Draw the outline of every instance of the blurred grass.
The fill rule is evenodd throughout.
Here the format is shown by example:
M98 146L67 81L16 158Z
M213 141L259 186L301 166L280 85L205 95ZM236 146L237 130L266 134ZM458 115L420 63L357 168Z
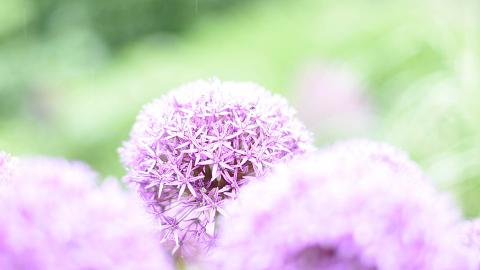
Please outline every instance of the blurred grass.
M407 150L427 171L440 187L455 192L461 200L468 216L480 215L480 85L479 81L480 33L475 1L361 1L267 0L216 6L214 1L181 2L177 12L195 16L170 27L168 18L157 18L160 11L148 8L151 3L130 1L121 9L109 8L109 1L101 2L103 7L92 14L87 1L73 6L50 1L46 7L38 8L30 1L1 0L5 16L0 17L0 148L16 154L45 154L85 160L103 174L118 176L124 174L115 151L128 136L129 130L141 105L179 85L192 80L217 76L223 79L255 81L274 91L293 98L296 92L292 91L296 73L311 61L331 61L347 63L365 79L376 105L380 120L380 125L369 133L371 137L392 143ZM317 134L321 144L332 141ZM30 26L41 21L44 27Z

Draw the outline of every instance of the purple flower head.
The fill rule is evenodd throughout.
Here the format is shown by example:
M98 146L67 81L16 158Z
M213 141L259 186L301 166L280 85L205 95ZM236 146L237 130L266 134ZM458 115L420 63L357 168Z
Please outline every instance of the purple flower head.
M368 161L371 166L380 165L379 167L385 168L393 171L398 174L405 174L408 178L423 179L424 181L428 181L427 177L416 163L409 158L408 154L403 151L388 144L364 139L352 139L345 141L341 141L333 144L328 148L328 152L331 159L335 159L342 163L352 164L357 163L361 159Z
M158 242L152 230L153 226L136 194L128 194L121 190L115 180L106 180L99 188L96 184L96 176L87 166L81 163L56 159L32 158L19 161L7 184L0 191L0 270L23 270L64 269L69 270L92 269L164 269L168 270L173 268Z
M449 234L459 221L459 213L449 198L437 192L420 172L414 172L413 167L391 166L406 161L405 156L393 148L371 142L356 141L335 145L317 154L299 158L285 166L279 167L263 180L243 188L238 199L225 208L230 217L221 221L218 245L211 253L209 263L217 269L285 270L316 269L336 270L351 269L385 269L394 270L435 269L439 270L460 269L475 269L474 258L466 251L458 234ZM377 153L382 153L383 158L378 158Z
M265 175L275 163L286 160L311 148L312 136L294 116L295 112L282 97L273 95L258 85L247 83L221 82L217 80L190 83L145 106L138 117L131 133L131 138L120 151L123 163L128 168L127 181L138 185L139 192L162 225L163 240L176 251L181 246L181 256L189 257L213 244L215 237L215 224L216 216L223 213L224 201L236 198L240 187L251 180Z

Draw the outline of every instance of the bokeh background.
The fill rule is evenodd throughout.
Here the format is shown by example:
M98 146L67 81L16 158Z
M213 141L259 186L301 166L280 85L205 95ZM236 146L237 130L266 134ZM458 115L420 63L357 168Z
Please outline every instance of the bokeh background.
M425 170L440 188L451 192L459 199L467 217L480 215L480 5L478 0L388 0L345 0L85 0L73 1L51 0L0 0L0 148L16 155L52 155L85 160L104 175L123 176L116 150L126 138L137 114L143 104L177 86L190 81L216 76L224 80L253 81L289 98L301 117L314 132L319 146L344 138L367 137L391 143L406 150Z

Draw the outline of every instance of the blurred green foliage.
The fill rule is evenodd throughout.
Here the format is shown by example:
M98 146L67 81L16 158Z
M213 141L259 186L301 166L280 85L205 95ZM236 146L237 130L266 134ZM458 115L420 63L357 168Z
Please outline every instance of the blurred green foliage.
M57 0L2 0L2 27L0 31L3 38L9 38L21 34L22 31L35 36L42 36L58 30L73 27L87 27L97 34L111 47L118 47L129 43L138 38L157 33L160 31L175 34L185 31L200 17L213 13L217 13L234 8L242 2L249 1L231 0L124 0L120 1L108 0L99 1L93 0L67 1Z
M299 70L312 61L329 61L346 63L363 77L376 104L379 124L368 133L370 137L395 144L410 153L442 188L453 191L461 201L468 216L480 215L480 22L475 11L479 10L476 1L455 2L438 0L346 1L287 0L242 1L238 0L128 0L121 1L0 0L0 148L15 154L36 154L59 155L87 161L104 175L123 175L116 150L127 135L142 104L189 80L218 76L223 79L254 81L291 98L295 97L294 82ZM317 134L319 145L333 140Z

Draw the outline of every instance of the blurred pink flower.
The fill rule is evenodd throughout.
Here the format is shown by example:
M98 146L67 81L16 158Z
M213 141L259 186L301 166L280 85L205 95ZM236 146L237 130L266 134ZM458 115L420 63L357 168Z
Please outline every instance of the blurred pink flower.
M0 191L0 269L5 270L59 269L68 270L99 269L146 269L173 269L172 264L162 250L152 230L153 226L135 194L128 194L121 190L115 180L108 180L98 188L95 174L85 164L57 159L33 158L19 161L13 173Z
M263 180L249 185L242 190L238 199L225 208L229 216L220 225L218 245L212 252L209 263L218 269L283 270L323 269L332 270L350 269L427 270L478 269L479 265L472 254L462 245L460 234L453 233L460 222L460 214L448 196L438 193L420 170L401 152L387 145L359 140L336 144L315 155L299 158L277 169Z
M300 119L320 138L338 137L356 135L367 133L373 126L375 119L373 104L365 90L363 85L357 75L351 70L343 66L331 64L317 64L306 67L297 80L296 87L296 103Z

